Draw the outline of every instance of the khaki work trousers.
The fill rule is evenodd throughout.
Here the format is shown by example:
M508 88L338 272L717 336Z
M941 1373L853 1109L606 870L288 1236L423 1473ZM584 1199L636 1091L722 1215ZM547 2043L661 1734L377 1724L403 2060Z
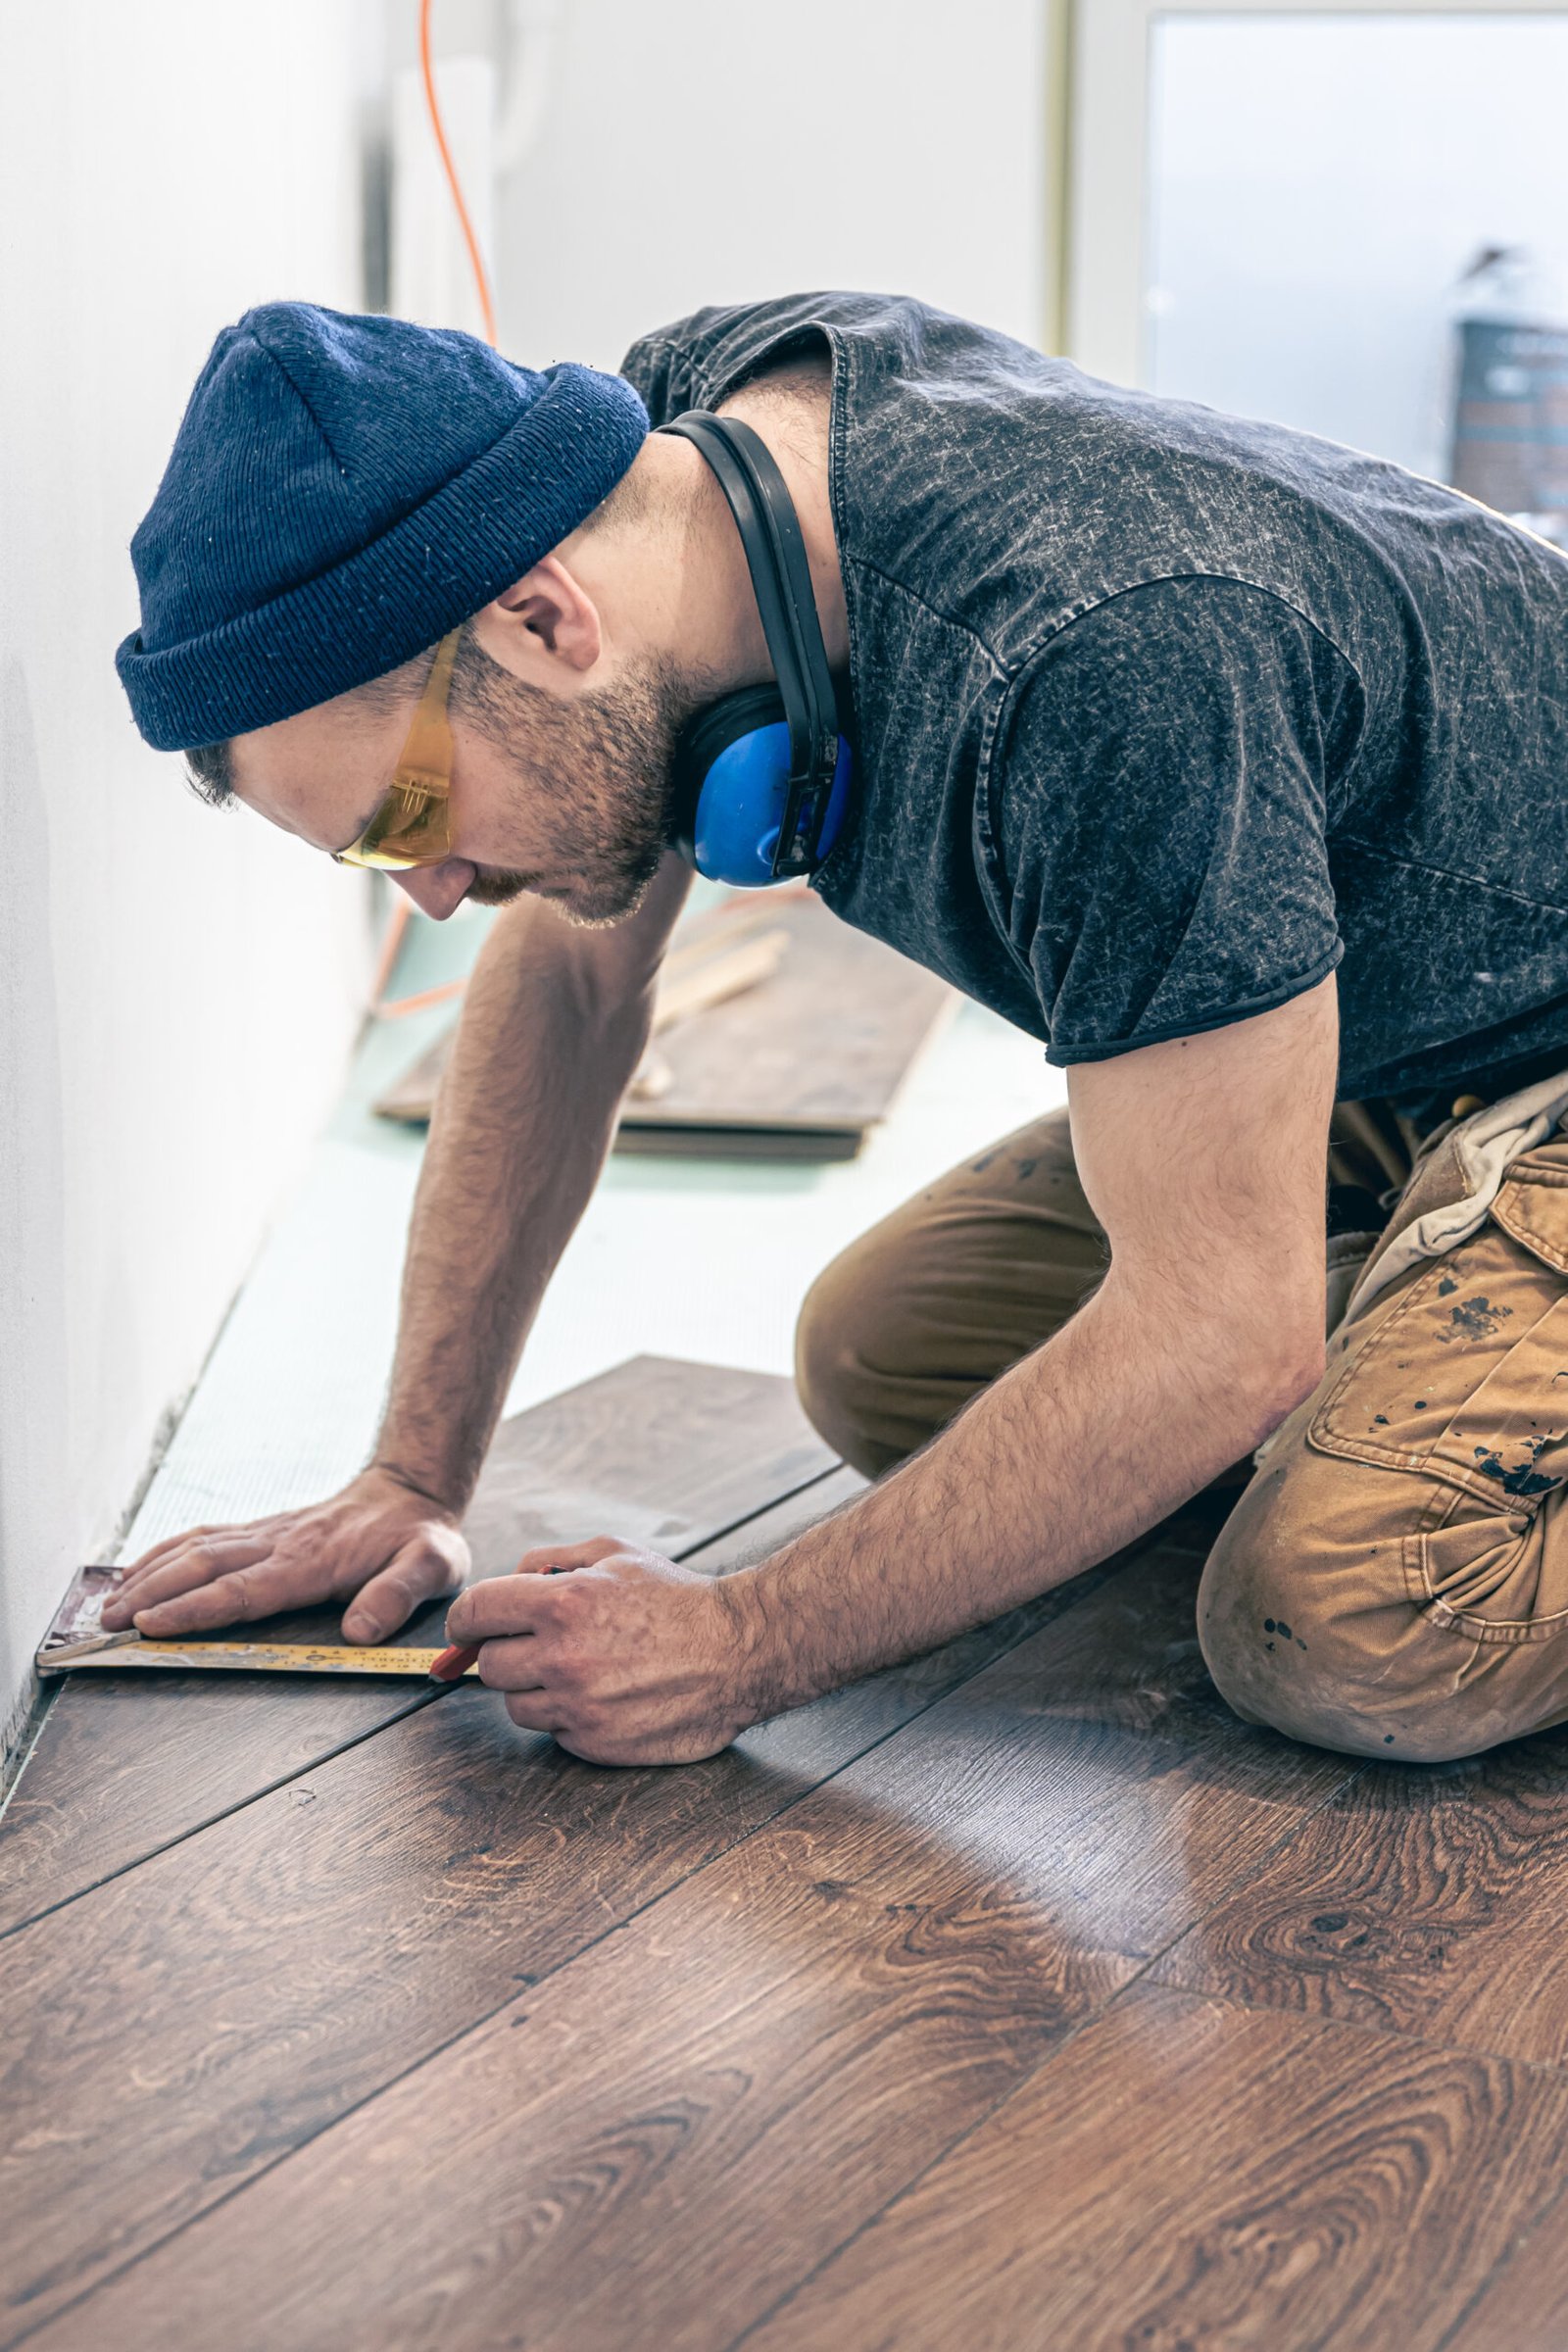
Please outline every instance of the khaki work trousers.
M1568 1138L1555 1136L1514 1163L1480 1232L1444 1255L1416 1264L1331 1338L1325 1378L1265 1445L1205 1566L1199 1598L1199 1638L1217 1687L1242 1718L1330 1749L1422 1762L1465 1756L1568 1718L1568 1521L1563 1514L1568 1439ZM875 1227L823 1271L806 1300L797 1337L798 1386L815 1427L855 1466L873 1477L928 1440L978 1392L1061 1326L1103 1276L1107 1247L1078 1181L1065 1110L1033 1122L955 1170ZM1387 1233L1329 1242L1331 1331L1364 1260L1421 1212L1424 1175L1439 1157L1385 1104L1339 1105L1331 1133L1329 1182L1395 1204Z

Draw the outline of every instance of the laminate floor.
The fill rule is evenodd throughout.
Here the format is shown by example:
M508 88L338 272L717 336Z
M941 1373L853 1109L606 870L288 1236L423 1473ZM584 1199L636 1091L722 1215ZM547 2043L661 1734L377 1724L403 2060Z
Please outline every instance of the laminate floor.
M1559 2352L1568 2341L1567 1740L1547 1736L1470 1766L1418 1770L1330 1757L1239 1725L1208 1685L1193 1635L1194 1591L1215 1518L1198 1505L1145 1544L999 1624L751 1733L721 1757L677 1771L599 1771L513 1728L491 1692L318 1680L98 1672L65 1680L0 1834L0 2004L7 2022L0 2344L242 2351L878 2352L938 2345L1046 2352ZM487 1560L552 1514L589 1512L718 1575L853 1496L859 1483L820 1448L782 1379L643 1358L517 1417L496 1455L479 1518Z

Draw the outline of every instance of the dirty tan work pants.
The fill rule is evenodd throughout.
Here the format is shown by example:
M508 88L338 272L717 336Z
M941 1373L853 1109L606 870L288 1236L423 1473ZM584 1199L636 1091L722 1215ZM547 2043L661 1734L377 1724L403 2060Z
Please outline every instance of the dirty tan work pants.
M1266 1446L1205 1566L1199 1603L1200 1642L1217 1687L1242 1717L1334 1750L1417 1761L1461 1757L1568 1718L1568 1520L1563 1519L1568 1429L1568 1139L1555 1136L1514 1163L1481 1231L1445 1255L1415 1265L1331 1339L1326 1376ZM1107 1248L1077 1179L1065 1110L1033 1122L955 1170L867 1233L824 1271L806 1299L797 1336L797 1380L809 1417L846 1458L873 1477L926 1441L977 1392L1059 1328L1102 1276ZM1331 1328L1363 1262L1419 1215L1441 1178L1441 1151L1411 1171L1421 1139L1385 1104L1340 1104L1331 1130L1330 1184L1397 1201L1383 1238L1351 1234L1329 1244Z

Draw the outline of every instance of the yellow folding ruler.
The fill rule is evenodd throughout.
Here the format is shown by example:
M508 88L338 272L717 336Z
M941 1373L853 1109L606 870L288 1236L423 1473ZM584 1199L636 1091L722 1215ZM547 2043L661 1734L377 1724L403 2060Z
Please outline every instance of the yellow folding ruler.
M35 1659L40 1674L97 1666L368 1674L426 1675L443 1651L434 1647L311 1643L275 1643L219 1637L194 1643L145 1638L133 1630L42 1648ZM477 1666L469 1666L466 1675L477 1680Z

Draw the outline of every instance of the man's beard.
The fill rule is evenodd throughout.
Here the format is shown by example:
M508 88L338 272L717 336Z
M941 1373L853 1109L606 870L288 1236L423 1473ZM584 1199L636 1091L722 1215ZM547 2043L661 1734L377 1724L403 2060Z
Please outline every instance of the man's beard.
M454 716L476 728L507 759L514 799L536 830L541 811L548 811L556 879L545 895L568 922L596 929L621 921L642 904L667 845L672 815L674 744L691 703L671 665L651 659L599 692L570 700L552 697L514 677L465 631L450 698ZM485 866L466 894L470 903L499 906L539 886L542 875Z

